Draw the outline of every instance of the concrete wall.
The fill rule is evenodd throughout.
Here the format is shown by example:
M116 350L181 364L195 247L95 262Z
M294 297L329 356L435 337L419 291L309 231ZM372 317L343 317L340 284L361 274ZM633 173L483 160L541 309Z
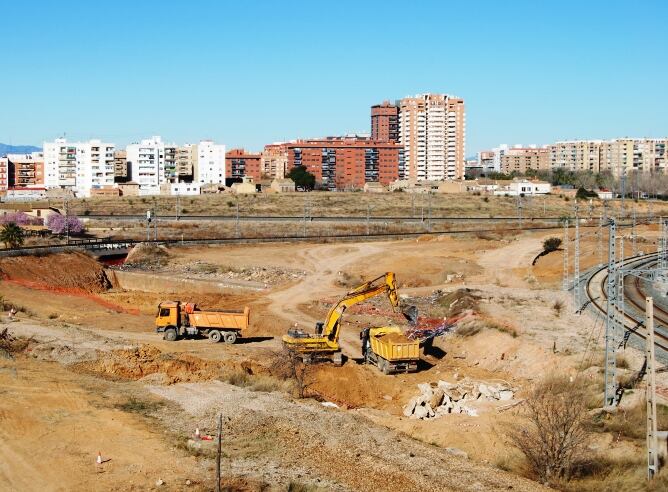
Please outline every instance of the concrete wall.
M257 282L228 280L224 281L220 281L179 277L149 273L124 271L118 270L107 270L107 274L115 285L122 289L148 292L167 293L178 293L182 292L197 293L219 293L225 290L234 289L239 289L262 290L266 288L264 284Z

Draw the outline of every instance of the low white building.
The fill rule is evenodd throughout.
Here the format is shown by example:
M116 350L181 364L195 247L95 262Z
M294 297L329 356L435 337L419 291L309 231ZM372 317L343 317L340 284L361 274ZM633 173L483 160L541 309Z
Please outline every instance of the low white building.
M611 190L605 189L600 189L596 191L598 198L602 200L609 200L613 199L613 193Z
M507 196L514 196L523 195L527 196L536 195L542 195L551 193L551 183L540 181L515 180L508 185L494 191L494 195Z
M192 182L190 183L182 182L180 183L170 183L170 194L172 195L187 196L200 195L201 191L201 187L199 183Z
M91 195L91 189L114 185L114 157L115 145L97 139L84 142L68 142L63 137L52 142L44 142L44 184L46 188L59 188L72 190L78 197L87 197Z

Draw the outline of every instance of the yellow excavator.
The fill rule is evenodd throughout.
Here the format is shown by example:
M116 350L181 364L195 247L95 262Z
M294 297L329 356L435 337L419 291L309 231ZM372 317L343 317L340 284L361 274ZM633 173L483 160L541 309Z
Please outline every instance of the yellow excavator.
M304 363L309 363L321 360L330 360L336 365L342 365L343 361L341 350L338 342L340 333L340 325L343 313L349 307L376 296L386 294L393 309L398 308L400 304L396 286L395 273L389 272L381 276L366 282L348 293L334 305L330 308L325 322L316 323L315 334L309 334L297 329L290 329L283 339L283 344L287 349L300 354ZM395 360L386 360L387 354L376 354L380 357L369 357L365 352L365 360L379 366L383 372L392 372L396 364L400 367L406 367L408 371L417 369L417 361L419 357L419 341L406 341L406 343L393 343L391 352ZM392 333L401 333L400 329L395 327L373 329L379 338Z

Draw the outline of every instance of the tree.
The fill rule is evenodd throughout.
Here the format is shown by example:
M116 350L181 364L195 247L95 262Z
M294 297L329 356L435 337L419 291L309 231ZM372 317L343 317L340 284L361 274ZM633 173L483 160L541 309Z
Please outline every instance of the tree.
M0 240L4 243L6 247L10 248L14 248L22 246L24 242L24 234L22 229L15 223L11 222L4 225L0 231Z
M555 378L540 383L532 392L523 404L523 408L526 425L513 424L506 433L513 445L524 454L531 469L542 482L550 483L560 479L568 479L579 461L583 459L589 436L585 428L587 413L584 392L581 385L564 378Z
M300 187L311 190L315 187L315 176L307 171L303 166L294 166L288 174L287 177L293 180L296 187Z
M83 223L77 216L68 216L66 217L57 213L51 213L46 220L46 227L56 234L66 234L69 229L69 234L74 236L83 234L85 228Z

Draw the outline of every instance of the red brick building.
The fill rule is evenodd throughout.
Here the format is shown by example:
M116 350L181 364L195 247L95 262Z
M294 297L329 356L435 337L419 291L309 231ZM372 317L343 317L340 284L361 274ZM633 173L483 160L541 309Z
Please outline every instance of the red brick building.
M399 142L399 109L397 105L393 104L385 100L382 104L371 106L371 139L384 142Z
M362 189L367 182L378 182L385 185L403 177L403 150L400 145L390 141L382 142L366 138L352 137L330 137L323 139L301 140L288 143L288 173L294 166L304 166L306 170L316 177L316 182L324 188L334 190Z
M248 175L257 181L261 179L262 170L261 166L262 154L252 154L247 152L243 149L232 149L226 153L226 178L241 178Z

